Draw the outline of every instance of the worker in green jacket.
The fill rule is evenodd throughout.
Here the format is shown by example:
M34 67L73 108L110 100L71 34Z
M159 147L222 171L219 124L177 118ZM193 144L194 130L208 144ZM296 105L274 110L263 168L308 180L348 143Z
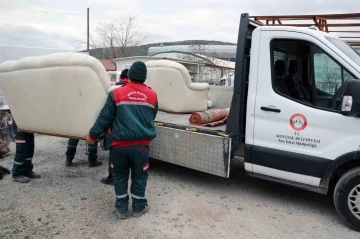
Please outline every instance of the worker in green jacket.
M131 192L133 216L138 217L146 213L149 209L145 195L148 175L149 161L148 163L149 151L149 144L156 136L156 129L154 125L154 120L158 110L157 94L151 89L144 84L147 74L147 70L146 65L142 62L138 61L133 63L128 72L129 82L121 87L114 89L108 96L106 103L102 109L98 118L86 137L86 143L93 144L105 132L104 145L104 149L109 149L110 160L113 166L113 180L116 196L116 201L115 206L119 219L125 219L127 216L129 196L128 193L128 185L129 173L131 169Z

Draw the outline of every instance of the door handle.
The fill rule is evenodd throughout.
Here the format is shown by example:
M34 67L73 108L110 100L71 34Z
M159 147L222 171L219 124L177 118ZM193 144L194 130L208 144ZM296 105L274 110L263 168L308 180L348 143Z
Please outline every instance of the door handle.
M266 111L274 112L279 113L282 111L279 109L271 108L262 106L261 109L261 110Z

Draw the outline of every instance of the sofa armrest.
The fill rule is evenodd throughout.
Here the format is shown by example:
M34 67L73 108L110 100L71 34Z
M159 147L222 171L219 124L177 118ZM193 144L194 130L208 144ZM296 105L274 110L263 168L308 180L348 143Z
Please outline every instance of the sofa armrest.
M210 89L210 85L206 83L192 83L188 85L188 88L195 91L203 91L208 90Z

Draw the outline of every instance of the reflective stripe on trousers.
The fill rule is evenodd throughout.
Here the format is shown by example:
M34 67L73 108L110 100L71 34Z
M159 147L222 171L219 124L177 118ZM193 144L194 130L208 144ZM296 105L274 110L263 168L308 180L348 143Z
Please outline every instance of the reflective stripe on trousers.
M131 194L132 198L139 199L146 199L145 195L144 197L142 197L138 196L133 194Z
M121 198L125 198L129 195L128 194L125 194L121 195L116 195L116 198L121 199Z

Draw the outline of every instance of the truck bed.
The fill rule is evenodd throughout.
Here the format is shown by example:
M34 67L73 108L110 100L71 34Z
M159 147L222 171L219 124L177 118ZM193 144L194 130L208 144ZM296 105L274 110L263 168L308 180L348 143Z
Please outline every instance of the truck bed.
M150 158L156 159L185 167L216 175L223 177L229 177L232 138L225 133L226 123L215 127L211 127L192 125L189 122L191 114L174 114L158 111L155 121L157 128L157 137L151 142ZM210 92L209 97L213 104L212 109L216 109L229 108L232 100L233 87L227 86L210 86Z
M174 114L158 111L157 117L156 117L155 121L158 125L161 124L166 127L179 129L182 130L189 130L189 128L193 129L195 128L197 132L200 132L206 134L217 135L220 133L224 133L226 128L226 123L214 127L204 126L190 125L189 121L191 114ZM233 91L233 87L227 86L219 86L211 85L210 88L210 98L213 103L212 109L230 108L232 96Z

